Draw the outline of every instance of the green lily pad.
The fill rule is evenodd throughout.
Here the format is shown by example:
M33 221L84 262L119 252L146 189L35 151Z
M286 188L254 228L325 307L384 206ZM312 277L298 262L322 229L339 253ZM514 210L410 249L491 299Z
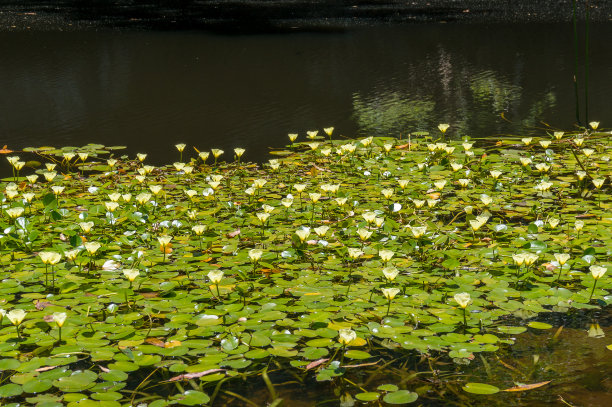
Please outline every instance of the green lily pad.
M464 391L475 394L479 394L486 395L498 393L501 390L495 386L487 384L481 383L468 383L462 387Z
M398 404L407 404L415 402L418 398L418 394L407 390L400 390L388 393L382 398L385 403L397 405Z

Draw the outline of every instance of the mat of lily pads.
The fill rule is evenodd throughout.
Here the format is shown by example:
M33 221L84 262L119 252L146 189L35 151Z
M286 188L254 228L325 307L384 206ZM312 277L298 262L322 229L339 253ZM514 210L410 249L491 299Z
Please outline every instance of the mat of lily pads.
M121 147L90 145L78 148L29 148L17 153L2 148L13 174L3 180L0 245L0 378L0 397L5 405L24 403L44 406L211 405L222 396L248 402L249 395L224 390L241 381L263 381L279 405L272 374L279 371L321 382L340 382L350 370L368 366L383 369L399 360L442 358L458 365L468 364L477 355L508 347L526 330L552 328L538 318L544 312L572 313L580 309L599 309L612 303L609 267L612 245L610 185L610 133L593 124L573 132L543 131L539 138L509 137L499 141L448 140L453 128L446 125L405 138L334 139L333 128L289 136L290 144L263 165L240 162L245 150L225 151L178 144L164 167L149 165L145 152L134 157L122 156ZM408 381L344 387L342 398L393 405L413 402L425 396ZM501 388L486 383L463 383L465 393L493 394Z

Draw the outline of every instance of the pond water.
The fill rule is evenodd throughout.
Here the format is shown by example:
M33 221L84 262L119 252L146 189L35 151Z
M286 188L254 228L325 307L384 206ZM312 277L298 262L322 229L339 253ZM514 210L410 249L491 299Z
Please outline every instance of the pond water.
M541 133L542 121L558 128L571 128L575 122L573 36L571 24L529 24L497 25L425 24L315 33L237 36L227 36L196 32L40 32L0 33L0 50L3 56L0 66L0 143L14 149L45 145L65 146L92 143L128 145L130 154L147 150L153 163L167 163L165 153L178 141L201 149L246 147L246 160L264 161L268 147L279 147L287 142L287 134L335 125L338 136L397 135L417 130L430 130L441 122L451 123L453 136L492 137L502 134ZM612 65L607 47L612 36L612 24L591 25L589 119L609 123L612 115L607 100L612 89ZM579 74L581 109L584 105L582 62Z

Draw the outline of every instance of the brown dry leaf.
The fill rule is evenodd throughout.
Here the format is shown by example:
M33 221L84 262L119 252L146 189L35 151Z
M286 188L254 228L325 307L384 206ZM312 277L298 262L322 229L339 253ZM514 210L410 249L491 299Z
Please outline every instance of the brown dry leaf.
M4 145L2 149L0 149L0 154L9 154L13 152L13 150L7 149L7 145Z
M42 372L51 370L56 368L58 366L44 366L46 367L41 367L34 370L37 372Z
M165 341L162 340L158 338L152 337L145 339L145 342L152 345L164 348L165 346Z
M37 310L42 310L46 308L46 307L53 306L54 304L50 302L37 300L35 303L35 306ZM47 321L45 322L50 322L48 321ZM52 316L51 319L52 321Z
M229 238L232 238L239 235L241 232L241 230L239 229L236 230L227 234L228 239Z
M145 298L154 298L159 296L159 293L157 292L142 292L139 294Z
M101 370L106 373L110 372L110 369L109 369L103 366L99 365L98 365Z
M541 387L551 382L552 381L543 381L545 382L541 382L532 384L528 384L514 387L502 390L502 391L509 392L514 392L525 391Z
M164 344L164 348L172 348L177 347L182 345L181 341L173 340L169 342L167 342Z
M221 372L225 372L227 370L225 369L210 369L205 371L192 373L183 374L173 377L168 380L169 382L181 380L187 380L195 378L198 378L209 374Z
M356 368L360 367L376 365L379 361L375 361L377 362L371 362L362 364L352 365L344 365L341 367L346 368Z
M309 370L318 366L328 361L330 359L328 358L324 358L312 362L310 363L306 366L306 370Z

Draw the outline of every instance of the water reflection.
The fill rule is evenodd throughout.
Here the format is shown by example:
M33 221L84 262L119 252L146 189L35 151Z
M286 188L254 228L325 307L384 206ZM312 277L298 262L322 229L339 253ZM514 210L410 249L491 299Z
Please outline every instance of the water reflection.
M75 33L0 33L0 48L4 59L0 67L0 141L15 149L35 145L79 145L90 142L129 145L130 154L146 150L153 162L167 162L166 151L179 141L202 149L216 147L229 151L237 146L246 148L245 160L258 160L266 155L267 147L285 145L288 132L299 132L334 125L338 135L354 136L399 134L417 130L433 130L439 122L451 123L454 136L484 137L510 133L521 134L536 132L542 121L561 127L571 127L574 122L572 31L568 25L434 25L371 28L340 33L243 36L218 36L202 33L99 32ZM591 117L610 124L610 111L606 109L612 71L606 44L612 33L611 25L592 25Z

